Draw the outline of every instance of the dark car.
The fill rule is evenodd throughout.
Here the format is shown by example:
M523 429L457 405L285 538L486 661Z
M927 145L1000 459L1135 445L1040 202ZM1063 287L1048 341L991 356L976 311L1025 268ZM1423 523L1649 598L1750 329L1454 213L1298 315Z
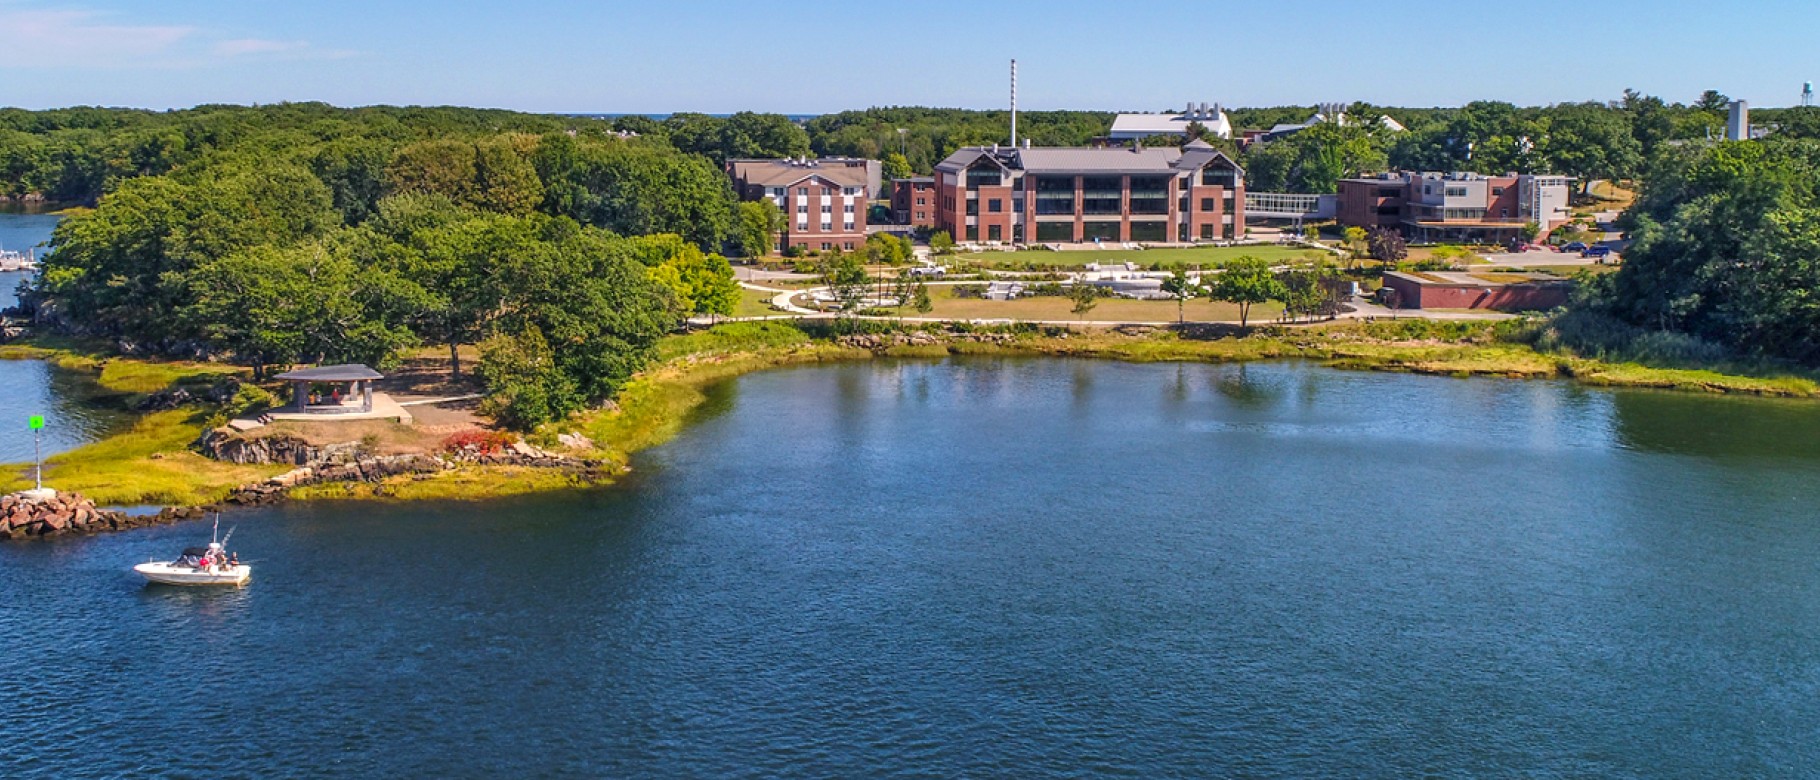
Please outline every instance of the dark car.
M1582 249L1580 255L1581 257L1598 258L1602 259L1612 255L1612 249L1607 246L1593 246Z
M1584 252L1588 247L1585 243L1576 241L1566 244L1562 247L1562 251L1571 252Z

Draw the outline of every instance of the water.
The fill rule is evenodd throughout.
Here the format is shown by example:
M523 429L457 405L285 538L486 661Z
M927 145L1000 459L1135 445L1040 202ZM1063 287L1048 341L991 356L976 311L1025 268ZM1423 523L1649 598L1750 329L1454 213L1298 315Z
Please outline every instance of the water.
M0 249L12 251L27 252L35 248L41 256L45 250L42 245L49 241L53 230L62 217L54 214L27 212L14 207L0 207ZM15 292L19 283L29 277L29 272L0 272L0 309L12 306L17 300Z
M31 463L33 456L33 441L27 422L33 414L45 417L45 428L41 431L43 456L47 457L99 439L119 430L131 421L120 396L106 394L96 386L91 376L55 368L40 360L0 360L0 432L0 464Z
M840 365L756 374L720 387L687 434L640 459L635 477L613 489L490 504L291 506L228 516L258 575L246 590L209 593L141 587L125 567L207 537L206 524L0 548L0 708L10 725L0 776L199 776L206 761L243 775L838 777L917 776L1752 777L1809 774L1820 755L1820 405L1586 390L1568 384L1337 372L1299 364L1224 366L971 360Z
M0 464L30 462L33 456L33 441L26 428L29 415L45 415L47 425L43 433L43 452L47 456L90 442L112 431L127 421L118 400L99 397L93 383L79 374L58 370L38 361L0 360L0 430L8 432L0 436ZM59 215L0 210L0 249L26 251L49 241ZM30 272L0 272L0 310L17 302L13 291Z

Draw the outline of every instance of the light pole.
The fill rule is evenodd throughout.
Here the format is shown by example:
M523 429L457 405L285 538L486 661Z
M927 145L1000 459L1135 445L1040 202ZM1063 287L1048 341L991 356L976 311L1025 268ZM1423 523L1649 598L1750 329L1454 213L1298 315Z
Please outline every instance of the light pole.
M43 491L42 478L41 433L45 423L42 415L31 415L28 421L29 427L33 433L34 443L34 457L35 467L34 471L35 481L35 491Z

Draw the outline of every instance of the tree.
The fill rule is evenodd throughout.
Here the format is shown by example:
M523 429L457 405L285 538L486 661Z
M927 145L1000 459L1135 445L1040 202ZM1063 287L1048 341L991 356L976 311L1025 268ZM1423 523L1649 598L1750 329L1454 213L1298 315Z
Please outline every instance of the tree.
M1704 91L1692 107L1706 112L1721 114L1727 113L1731 101L1729 97L1718 91L1709 89Z
M1552 108L1538 151L1548 167L1555 172L1579 178L1589 186L1593 180L1630 178L1636 174L1643 161L1642 147L1623 115L1598 104L1589 103Z
M920 313L926 315L933 310L933 302L926 283L919 277L915 282L912 294L913 307Z
M738 220L737 246L741 256L748 258L760 258L770 253L776 244L776 237L785 225L785 216L775 203L767 198L754 201L743 201L738 206L739 215Z
M693 315L731 315L739 302L739 288L727 259L719 254L705 254L697 247L673 235L632 239L636 244L650 245L653 239L672 239L659 245L655 252L662 257L639 257L646 266L649 277L670 290L680 310Z
M1178 304L1178 326L1185 321L1185 301L1191 296L1198 286L1189 280L1186 270L1178 267L1172 271L1171 275L1163 280L1161 287L1162 291L1176 300Z
M908 178L914 175L914 171L907 157L897 151L886 155L882 163L882 174L887 180Z
M1073 304L1071 311L1082 319L1098 305L1099 291L1097 287L1083 281L1077 280L1070 285L1068 295Z
M1525 242L1534 242L1541 233L1543 227L1537 222L1532 220L1523 225L1519 232L1520 238Z
M1394 228L1376 227L1369 230L1368 241L1372 257L1387 266L1400 262L1408 256L1407 245L1401 233Z
M1776 123L1775 137L1785 139L1820 139L1820 107L1808 106L1799 106L1781 110Z
M835 249L824 256L821 264L820 277L822 284L829 288L841 313L849 313L857 310L865 295L869 281L861 256L856 253L848 253Z
M1248 255L1230 260L1214 278L1208 289L1210 300L1228 302L1239 306L1241 318L1241 327L1248 327L1249 310L1253 305L1278 299L1284 295L1283 287L1267 261Z
M1356 268L1359 258L1365 256L1369 249L1368 234L1364 228L1357 226L1347 226L1342 232L1342 237L1343 244L1348 254L1348 269Z
M899 265L908 261L911 256L912 247L907 239L881 232L869 235L865 243L866 256L872 263L882 265Z
M550 345L538 328L531 326L517 333L498 333L481 342L480 372L489 393L482 405L483 410L508 429L529 430L542 423L563 417L582 403L581 393L574 379L562 370Z
M1311 225L1304 227L1301 234L1301 238L1305 241L1311 243L1315 243L1319 241L1320 237L1320 232L1318 227Z
M947 231L937 230L929 236L929 244L932 252L938 255L944 255L952 253L956 247L951 234Z
M1331 269L1323 262L1318 262L1309 267L1288 270L1280 274L1277 299L1283 303L1285 314L1293 319L1305 316L1312 318L1333 313L1337 302L1332 289L1328 283L1331 276Z

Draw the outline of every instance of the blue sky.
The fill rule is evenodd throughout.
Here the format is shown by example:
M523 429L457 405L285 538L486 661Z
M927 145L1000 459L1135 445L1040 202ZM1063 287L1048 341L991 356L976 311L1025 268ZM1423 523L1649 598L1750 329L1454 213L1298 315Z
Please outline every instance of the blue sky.
M1709 87L1766 107L1792 104L1805 80L1820 80L1820 9L1813 0L1755 0L1738 4L1688 0L1489 3L1418 0L1289 0L1168 4L1070 0L1007 2L936 0L890 3L681 0L632 2L307 0L296 2L0 0L0 104L36 108L84 104L172 108L211 102L325 101L337 104L447 104L574 112L760 111L814 113L878 105L1003 106L1008 58L1019 59L1021 107L1154 110L1195 100L1243 106L1361 100L1390 105L1456 105L1480 97L1528 104L1616 98L1626 86L1686 103Z

